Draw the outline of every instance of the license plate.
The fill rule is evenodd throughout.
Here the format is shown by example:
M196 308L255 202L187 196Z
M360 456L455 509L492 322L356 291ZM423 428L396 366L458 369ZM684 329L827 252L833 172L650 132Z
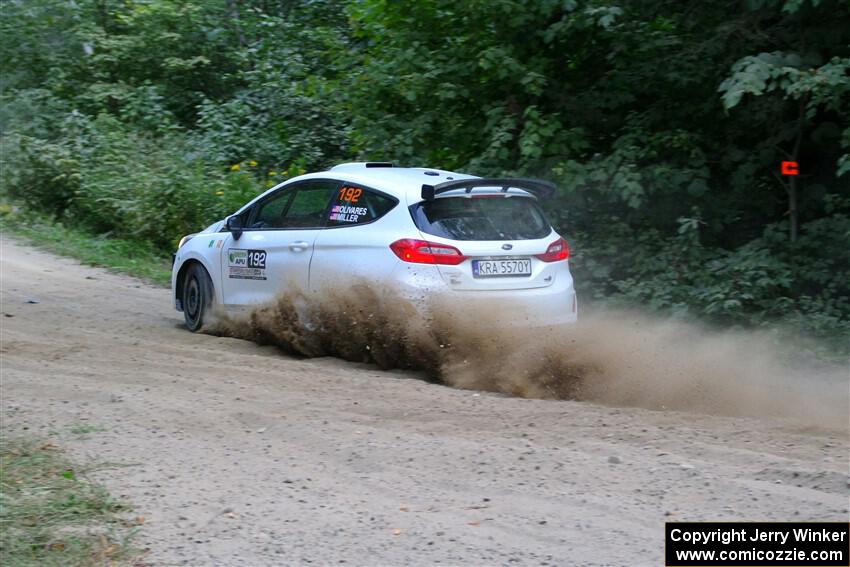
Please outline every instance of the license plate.
M532 272L530 259L506 259L502 260L473 260L472 263L473 276L477 278L498 277L525 277L530 276Z

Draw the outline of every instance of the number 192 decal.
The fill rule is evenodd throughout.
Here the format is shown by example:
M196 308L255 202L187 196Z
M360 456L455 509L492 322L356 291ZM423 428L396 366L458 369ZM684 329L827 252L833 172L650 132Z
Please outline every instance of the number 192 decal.
M248 256L247 254L248 263L248 267L265 269L266 265L266 252L262 250L248 250Z
M339 192L339 201L345 201L351 203L357 203L359 199L363 192L361 188L343 186Z

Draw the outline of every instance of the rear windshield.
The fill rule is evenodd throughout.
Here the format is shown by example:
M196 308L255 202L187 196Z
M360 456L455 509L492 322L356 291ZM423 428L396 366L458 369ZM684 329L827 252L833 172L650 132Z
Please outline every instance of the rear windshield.
M424 233L455 240L520 240L545 238L550 232L551 227L533 198L525 197L512 197L496 196L471 198L467 197L444 197L429 201L424 201L411 206L411 213L418 228Z

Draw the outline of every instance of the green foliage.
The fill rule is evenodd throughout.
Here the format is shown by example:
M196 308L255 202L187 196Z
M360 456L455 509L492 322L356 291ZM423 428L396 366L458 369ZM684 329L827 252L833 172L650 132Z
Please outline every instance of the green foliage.
M100 234L151 243L163 250L170 250L181 235L196 231L213 220L225 216L261 192L261 183L249 173L219 169L193 154L184 136L178 133L157 137L135 130L111 115L101 114L92 120L80 115L68 116L65 127L67 137L55 143L23 135L10 135L5 139L7 160L3 169L3 186L9 198L50 214L72 226L81 226Z
M21 135L4 138L2 142L4 159L4 166L1 173L4 187L10 198L17 200L35 209L54 214L61 214L66 211L80 186L81 178L79 161L66 143L52 143L42 139Z
M782 320L832 339L846 337L850 310L845 248L850 199L850 6L843 0L752 0L728 4L602 0L389 1L385 0L248 0L96 2L92 0L12 0L0 16L0 148L3 154L0 199L43 212L66 227L140 243L167 254L179 237L229 214L250 197L288 177L352 159L376 159L493 174L545 177L559 183L561 192L547 207L551 219L573 244L573 269L584 296L704 317L726 325L763 325ZM779 161L799 160L803 174L792 184L778 177Z
M697 212L693 217L680 217L677 234L666 237L656 229L632 233L623 224L612 226L612 238L600 244L587 241L585 250L573 258L577 283L586 295L618 305L640 305L653 311L695 316L726 326L773 326L783 324L804 335L817 336L831 345L831 352L846 352L850 329L848 283L850 279L850 260L846 244L850 238L850 218L842 214L809 222L802 226L802 236L793 246L787 243L785 222L767 226L761 236L734 250L703 246L705 225ZM628 256L624 257L624 250L612 242L630 242Z
M174 245L174 235L192 232L212 219L224 216L260 192L259 184L239 173L230 175L215 171L201 160L192 158L181 136L153 138L126 130L121 123L105 115L100 115L89 127L84 153L86 159L82 187L73 201L73 212L95 230L124 238L132 238L153 243L165 250Z
M842 58L834 57L827 63L818 67L806 67L803 59L799 54L775 52L744 57L732 66L732 75L720 84L719 89L723 94L722 98L725 109L731 109L738 105L744 95L749 94L757 96L776 91L782 94L784 98L805 101L807 118L813 118L821 106L830 111L841 112L850 90L850 57Z
M347 33L342 9L334 2L315 2L292 6L282 14L257 10L244 15L239 25L244 38L235 53L241 64L234 74L240 84L225 101L207 97L198 107L199 128L194 141L208 156L223 164L253 160L260 164L261 171L286 170L293 166L313 170L331 165L345 155L349 136L349 129L337 90L341 88L340 79L350 65L338 56L347 49Z

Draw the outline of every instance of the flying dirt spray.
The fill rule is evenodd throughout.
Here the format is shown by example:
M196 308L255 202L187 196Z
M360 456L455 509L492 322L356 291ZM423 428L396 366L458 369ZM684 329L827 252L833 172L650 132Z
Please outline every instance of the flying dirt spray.
M273 302L259 306L246 315L221 315L206 330L212 334L246 339L280 347L284 352L309 357L334 356L353 361L374 363L383 369L398 368L420 370L432 379L459 388L484 390L531 398L582 400L606 404L750 417L782 417L810 426L847 428L850 411L850 379L847 368L811 364L794 367L781 360L780 347L766 336L742 331L714 332L692 323L668 321L633 312L605 311L582 316L578 324L567 328L529 329L527 324L510 325L477 312L471 313L439 297L429 299L424 310L392 293L357 284L342 291L323 293L322 297L294 292L282 294Z

